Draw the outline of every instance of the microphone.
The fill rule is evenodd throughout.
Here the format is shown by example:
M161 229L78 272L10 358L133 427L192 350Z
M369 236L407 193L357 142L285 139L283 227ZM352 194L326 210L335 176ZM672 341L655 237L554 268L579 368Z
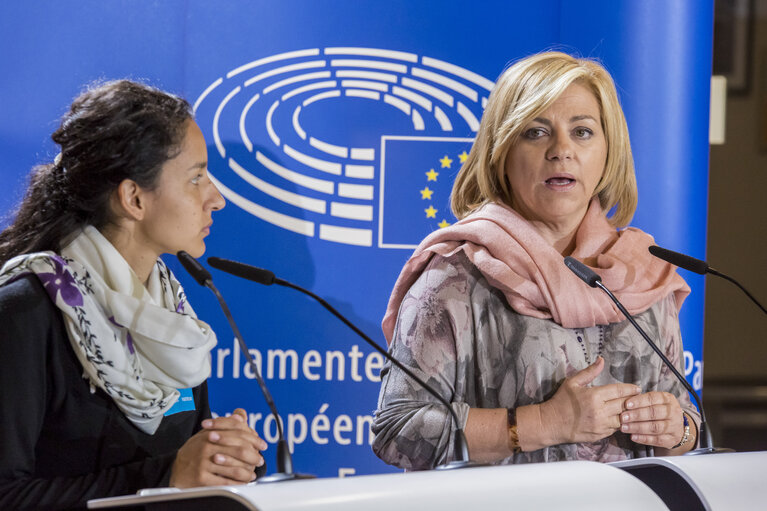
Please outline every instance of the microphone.
M178 251L177 256L182 265L193 278L201 285L210 289L216 297L244 354L254 374L265 400L276 423L278 434L278 439L276 456L277 472L269 476L257 479L259 483L266 483L297 479L315 478L314 476L294 473L292 457L284 437L283 430L279 415L271 394L268 389L259 371L222 295L214 285L210 273L195 259L184 251Z
M210 256L206 261L214 268L226 272L238 277L250 280L266 285L276 284L294 289L313 298L350 328L374 349L407 375L418 383L448 409L456 427L454 438L454 448L456 460L440 465L437 469L452 469L479 466L481 464L470 461L469 456L468 445L463 430L459 425L459 420L450 403L425 382L391 355L322 298L307 289L277 277L270 271L246 264L238 262Z
M723 278L734 284L744 292L763 312L767 314L767 309L743 286L733 278L711 267L704 261L654 245L649 247L649 251L652 255L683 269L691 271L701 275L710 273Z
M565 265L583 281L593 288L597 287L604 291L665 364L693 397L701 416L701 421L699 429L699 439L700 447L684 454L690 455L712 453L725 450L712 447L713 443L708 427L704 409L698 395L689 383L639 325L621 303L601 281L601 277L589 267L577 260L569 256L564 258Z

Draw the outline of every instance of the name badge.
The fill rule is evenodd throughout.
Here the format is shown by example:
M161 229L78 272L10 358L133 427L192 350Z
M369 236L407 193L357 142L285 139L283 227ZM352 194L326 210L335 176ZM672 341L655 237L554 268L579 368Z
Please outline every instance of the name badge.
M183 389L179 389L180 395L178 399L174 405L163 415L167 416L172 415L181 412L186 411L190 411L195 410L195 405L194 400L193 393L191 388L187 388Z

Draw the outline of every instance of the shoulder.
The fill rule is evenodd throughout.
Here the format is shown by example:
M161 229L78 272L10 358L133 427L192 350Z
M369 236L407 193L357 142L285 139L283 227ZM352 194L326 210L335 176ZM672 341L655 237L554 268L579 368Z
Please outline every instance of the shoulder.
M468 306L493 302L498 302L502 308L505 302L501 291L492 286L481 272L463 251L459 250L455 253L444 256L436 254L432 257L423 272L409 290L408 295L402 303L416 301L419 309L427 308L452 309L456 308L462 310Z
M53 304L40 281L35 275L30 273L1 286L0 287L0 314L26 315L43 314L56 311L55 305Z
M444 256L438 254L434 254L413 287L424 287L433 290L438 290L450 287L468 288L473 286L478 280L484 280L483 276L464 253L461 249L455 253Z

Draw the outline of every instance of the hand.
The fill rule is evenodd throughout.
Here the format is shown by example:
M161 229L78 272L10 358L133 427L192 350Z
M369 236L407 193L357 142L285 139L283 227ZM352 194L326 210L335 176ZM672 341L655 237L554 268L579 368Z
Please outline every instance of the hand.
M562 443L591 442L598 441L615 433L621 426L620 416L627 398L639 394L642 390L635 385L621 383L590 387L590 383L601 373L604 367L604 359L599 356L596 362L565 380L552 398L540 405L542 423L549 425L549 445L556 445Z
M654 391L638 395L626 401L626 411L621 414L621 431L631 435L631 440L639 444L650 445L670 449L682 439L684 433L683 412L677 398L670 393ZM690 445L694 443L687 441Z
M193 436L179 449L171 470L170 485L181 488L201 486L245 484L255 479L254 471L257 466L261 466L264 462L260 452L267 448L267 444L247 424L247 414L243 409L237 409L231 416L203 420L202 425L203 429Z

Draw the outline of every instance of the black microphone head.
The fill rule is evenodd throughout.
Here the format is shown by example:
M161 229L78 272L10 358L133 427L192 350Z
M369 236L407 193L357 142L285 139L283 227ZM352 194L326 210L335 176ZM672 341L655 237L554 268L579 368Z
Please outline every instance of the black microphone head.
M177 256L182 265L191 276L202 286L207 286L210 281L212 284L212 276L199 262L185 251L178 251Z
M216 257L209 257L207 261L212 267L230 274L253 281L265 285L271 285L275 282L276 278L273 272L260 268L246 264Z
M676 252L653 245L649 247L649 251L652 255L681 268L700 274L705 274L709 268L708 264L704 261Z
M574 258L568 256L564 258L565 265L577 276L592 288L597 286L597 282L601 282L601 277L587 266Z

